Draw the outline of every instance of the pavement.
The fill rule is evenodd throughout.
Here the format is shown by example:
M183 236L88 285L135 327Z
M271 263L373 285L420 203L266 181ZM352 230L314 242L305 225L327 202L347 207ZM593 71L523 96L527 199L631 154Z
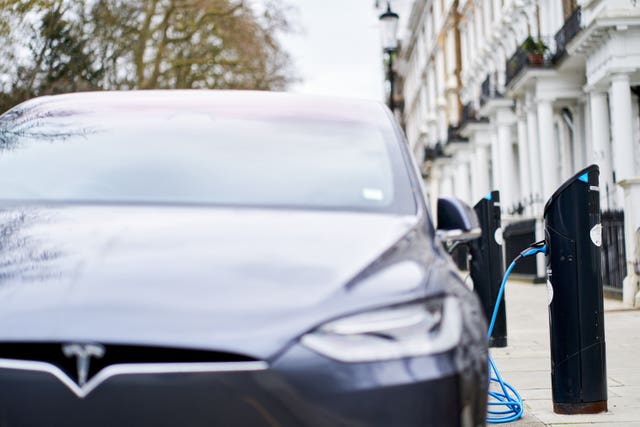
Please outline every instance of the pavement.
M517 389L524 399L525 411L521 420L503 425L514 426L573 426L595 424L610 426L640 426L640 310L625 309L620 301L605 298L605 332L608 386L608 412L594 415L561 415L553 413L551 392L549 324L546 286L512 280L507 284L506 297L508 346L504 348L492 348L490 351L503 378Z

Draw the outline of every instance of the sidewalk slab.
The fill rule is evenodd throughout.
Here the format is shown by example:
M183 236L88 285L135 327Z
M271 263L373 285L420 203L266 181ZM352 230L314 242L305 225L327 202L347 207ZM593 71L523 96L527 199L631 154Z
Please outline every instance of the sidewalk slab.
M525 413L517 422L503 424L509 426L582 426L591 424L605 426L640 426L640 311L627 309L617 300L605 299L605 337L607 353L608 399L609 412L600 414L588 415L561 415L553 413L553 407L551 391L549 323L546 286L513 280L508 283L505 293L507 314L508 346L504 348L492 348L490 352L503 378L517 389L524 399Z

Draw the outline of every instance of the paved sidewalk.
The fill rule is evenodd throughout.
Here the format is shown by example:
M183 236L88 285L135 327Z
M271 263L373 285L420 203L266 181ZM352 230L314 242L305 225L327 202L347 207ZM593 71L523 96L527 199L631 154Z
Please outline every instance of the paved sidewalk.
M595 424L611 426L621 425L628 426L633 425L640 426L640 310L625 310L620 301L605 299L605 337L607 349L608 400L609 412L595 415L559 415L552 412L550 368L547 292L546 286L514 281L509 281L506 291L508 339L508 347L500 349L491 349L491 353L504 379L515 387L523 397L525 405L525 413L519 421L504 425L531 426L541 426L545 425L560 426Z

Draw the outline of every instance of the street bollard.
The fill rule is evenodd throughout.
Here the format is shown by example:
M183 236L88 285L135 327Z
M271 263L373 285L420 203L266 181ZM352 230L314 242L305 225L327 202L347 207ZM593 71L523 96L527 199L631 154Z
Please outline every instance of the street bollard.
M470 272L475 291L481 302L488 323L492 315L501 284L504 271L502 249L500 202L499 191L493 191L475 205L474 209L478 217L482 231L482 236L469 244L471 258L470 265ZM503 295L498 312L494 328L489 341L489 347L507 347L507 339L506 309Z
M592 165L578 173L562 185L549 199L544 210L547 251L547 279L549 306L553 407L554 413L567 414L583 414L607 411L607 391L602 280L601 275L601 217L599 203L599 170L597 165Z

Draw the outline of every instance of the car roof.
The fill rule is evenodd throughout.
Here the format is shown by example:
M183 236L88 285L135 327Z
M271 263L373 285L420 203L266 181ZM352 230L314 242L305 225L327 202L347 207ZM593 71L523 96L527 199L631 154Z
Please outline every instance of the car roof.
M104 112L125 112L129 114L148 114L154 111L183 109L190 111L224 112L225 115L272 117L303 118L311 119L360 122L380 126L392 126L388 113L382 103L375 101L281 92L230 90L145 90L143 91L116 91L84 92L38 97L24 103L17 107L24 109Z

